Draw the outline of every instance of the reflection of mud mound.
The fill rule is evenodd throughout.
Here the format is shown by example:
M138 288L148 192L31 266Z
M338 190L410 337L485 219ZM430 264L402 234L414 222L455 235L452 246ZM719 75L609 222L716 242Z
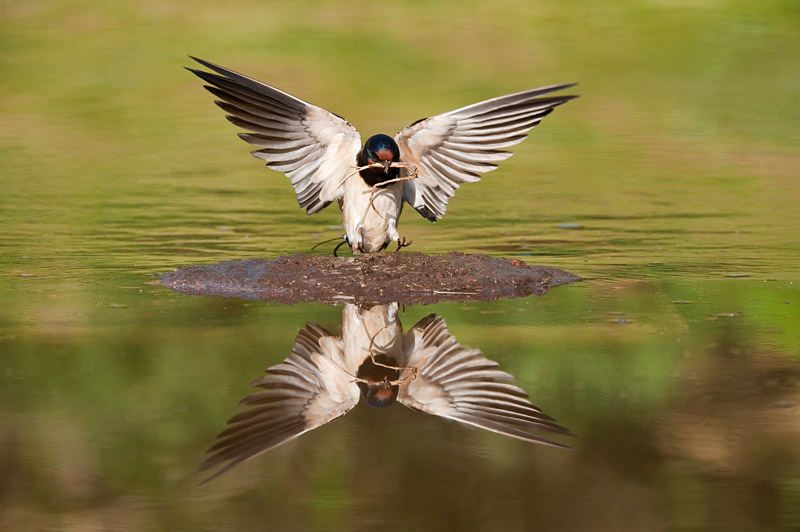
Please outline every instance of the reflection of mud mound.
M375 304L395 301L406 304L458 301L491 300L503 297L523 297L533 294L542 295L552 287L579 280L578 276L559 269L528 265L521 261L452 252L446 255L430 256L419 253L383 253L340 258L302 254L294 254L269 261L258 259L225 262L214 265L186 267L161 275L161 285L185 293L267 300L288 303L306 302Z

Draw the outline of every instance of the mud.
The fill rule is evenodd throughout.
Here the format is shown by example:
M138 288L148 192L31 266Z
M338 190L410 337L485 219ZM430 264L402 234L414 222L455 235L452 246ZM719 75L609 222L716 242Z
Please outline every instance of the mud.
M328 304L349 303L368 305L395 302L406 304L427 304L446 301L482 301L544 294L552 287L580 280L580 276L555 268L529 265L522 261L453 252L436 256L407 252L391 252L361 255L354 257L336 257L296 254L280 257L270 261L259 259L224 262L212 265L184 267L161 275L160 284L182 293L264 300L290 304L301 302L319 302Z

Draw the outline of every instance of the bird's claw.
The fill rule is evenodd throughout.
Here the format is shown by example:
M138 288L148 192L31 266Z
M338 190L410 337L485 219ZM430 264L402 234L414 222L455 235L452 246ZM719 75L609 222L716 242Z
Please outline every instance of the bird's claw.
M394 251L398 251L403 248L406 247L410 246L413 242L414 241L407 241L405 237L401 237L401 238L397 240L397 249Z

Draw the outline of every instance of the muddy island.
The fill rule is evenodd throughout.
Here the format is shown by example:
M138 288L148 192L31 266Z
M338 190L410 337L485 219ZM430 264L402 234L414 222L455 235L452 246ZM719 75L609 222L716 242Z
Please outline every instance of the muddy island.
M291 304L301 302L319 302L329 304L351 303L370 305L394 301L403 304L427 304L446 301L485 301L503 298L545 294L552 287L580 280L580 276L555 268L529 265L520 260L489 257L481 254L470 255L458 252L432 256L413 252L391 252L344 257L318 256L298 253L270 260L256 259L229 261L211 265L183 267L160 275L160 284L183 293L263 300Z

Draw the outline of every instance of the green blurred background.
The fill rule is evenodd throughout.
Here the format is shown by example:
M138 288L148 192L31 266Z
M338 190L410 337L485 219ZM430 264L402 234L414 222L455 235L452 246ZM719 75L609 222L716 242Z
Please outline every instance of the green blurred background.
M794 1L490 2L188 2L143 0L136 2L1 0L0 9L0 474L0 530L35 530L797 530L800 526L800 247L800 4ZM406 329L431 311L442 315L459 341L498 361L545 411L579 435L573 452L532 446L395 408L378 412L362 408L209 484L197 487L193 471L254 378L289 354L297 330L310 320L335 331L342 309L311 304L293 306L180 295L150 284L153 274L186 265L308 251L314 243L342 234L335 207L308 218L296 204L288 181L253 158L193 75L188 53L243 72L348 118L366 136L393 133L415 120L498 95L552 83L578 81L580 97L551 114L497 171L458 191L445 218L433 226L408 209L399 231L421 252L480 252L565 268L586 279L538 298L406 308L401 316Z

